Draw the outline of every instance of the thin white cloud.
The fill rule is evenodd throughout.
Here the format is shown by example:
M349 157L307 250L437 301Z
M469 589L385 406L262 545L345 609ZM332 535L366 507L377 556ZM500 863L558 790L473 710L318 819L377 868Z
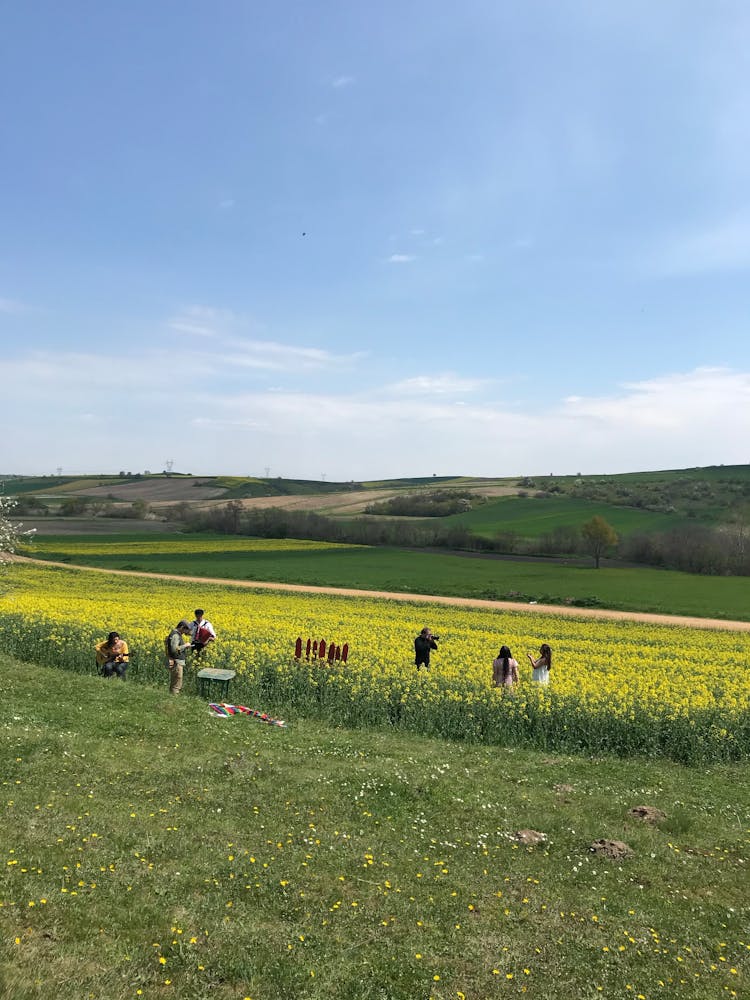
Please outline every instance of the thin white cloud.
M296 369L331 369L349 366L364 355L358 352L346 355L337 355L323 349L284 344L271 341L239 340L235 339L228 342L229 351L217 357L226 365L278 371L292 371Z
M449 373L435 376L429 375L417 376L400 381L386 388L386 391L396 394L439 396L473 393L484 388L489 385L491 380L463 378Z
M682 467L744 461L744 442L750 434L750 374L720 369L700 369L689 373L668 375L625 386L616 396L573 400L546 409L508 410L498 402L456 404L451 398L413 393L388 399L301 393L281 393L260 398L253 395L216 402L215 420L253 420L270 437L286 468L298 468L310 452L343 479L381 475L399 476L408 468L416 474L430 474L436 466L442 472L504 475L585 470L592 473Z
M689 427L699 422L716 425L717 421L716 412L730 405L737 420L737 434L741 433L740 424L750 422L750 375L723 368L704 367L685 373L678 373L624 385L621 393L615 396L585 398L578 396L567 397L562 416L592 426L614 426L628 421L634 433L681 434Z
M417 258L414 255L401 253L393 253L388 258L388 262L400 264L413 262Z
M183 308L167 322L172 334L214 340L209 354L201 354L196 346L183 343L182 360L205 374L210 371L214 376L234 377L251 372L282 372L294 374L302 371L319 370L341 371L351 367L364 355L360 352L337 354L321 348L284 343L257 337L261 327L255 320L226 309L203 305L191 305Z
M355 82L355 77L348 75L339 75L331 80L331 86L336 89L352 86Z
M184 333L201 337L214 337L231 332L239 318L230 310L195 304L183 307L167 324L170 329L178 333Z
M201 353L154 352L127 357L39 352L5 361L0 421L9 426L23 404L23 429L7 440L3 459L6 472L43 472L60 465L100 473L112 468L157 468L166 454L185 455L183 470L198 473L245 473L249 453L258 467L270 463L292 475L317 477L320 467L341 480L438 473L477 475L510 475L576 472L598 473L746 462L746 443L750 436L750 372L708 367L624 384L610 395L569 397L543 405L537 399L523 408L494 392L487 398L478 395L486 380L448 374L419 377L380 387L330 378L301 379L299 392L282 388L278 382L248 386L238 381L239 355L222 355L211 368L200 365ZM253 345L243 358L249 365L257 348L256 360L303 372L329 370L331 354L266 342ZM90 419L93 387L108 384L114 373L128 405L99 408L95 422ZM58 392L60 370L66 371L66 393Z
M174 319L169 322L169 328L178 333L184 333L195 336L212 338L216 336L216 330L208 326L192 322L186 320Z
M224 344L241 343L246 335L259 333L262 328L253 318L240 315L229 309L195 304L181 308L167 323L169 330L176 333L206 338L213 338Z

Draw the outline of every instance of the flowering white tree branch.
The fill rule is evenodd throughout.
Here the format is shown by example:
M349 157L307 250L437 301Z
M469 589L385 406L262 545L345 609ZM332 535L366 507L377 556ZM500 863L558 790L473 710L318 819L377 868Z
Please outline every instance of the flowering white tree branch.
M28 538L34 533L35 529L30 529L22 532L22 525L11 521L9 516L16 504L16 499L0 494L0 566L9 561L8 557L14 553L17 545L22 538Z

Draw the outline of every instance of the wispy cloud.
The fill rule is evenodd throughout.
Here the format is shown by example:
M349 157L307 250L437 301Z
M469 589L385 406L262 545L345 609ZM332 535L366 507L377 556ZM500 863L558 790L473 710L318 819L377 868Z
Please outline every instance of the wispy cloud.
M355 78L350 75L340 75L333 78L331 82L331 86L337 89L352 86L355 82Z
M168 322L168 327L173 331L201 337L216 337L223 333L230 331L237 318L233 312L229 310L195 304L184 307L173 317Z
M253 370L264 372L272 371L289 373L292 378L296 372L314 370L342 370L350 367L363 356L361 352L339 354L313 346L284 343L256 336L261 326L254 320L240 315L230 310L202 305L192 305L182 309L168 321L168 328L174 334L183 334L194 337L214 340L210 354L200 354L199 369L204 372L222 373L228 378ZM198 354L196 348L188 345L183 348L182 360Z
M412 262L417 259L415 255L400 253L395 253L390 255L387 259L389 263L395 263L400 264Z
M169 327L174 331L180 333L185 333L193 336L206 337L216 337L216 331L208 325L202 325L196 322L191 322L187 320L174 319L169 322Z
M488 386L493 380L461 377L450 373L438 375L420 375L403 380L386 387L387 392L398 394L434 396L441 396L474 393Z
M271 453L288 468L297 468L312 454L317 467L323 461L342 478L403 474L405 468L422 475L437 471L473 474L512 474L573 471L606 472L680 467L742 460L743 452L737 445L750 431L750 374L710 369L671 375L626 386L612 398L571 399L543 410L511 411L496 401L456 405L454 399L415 392L383 397L317 394L306 392L216 399L210 407L217 431L235 422L256 427ZM631 418L638 408L642 413L637 423ZM747 415L736 421L737 411Z
M248 340L240 340L234 339L225 345L229 350L218 356L217 360L230 367L253 368L271 371L284 371L293 373L298 369L311 370L338 369L352 366L363 355L359 352L343 355L338 355L326 350L310 347L303 347L270 341Z
M275 382L243 383L241 373L254 365L281 370L322 371L353 358L260 340L211 358L208 369L201 364L204 354L190 351L176 359L173 351L153 351L128 357L38 352L4 362L4 391L0 399L0 422L9 423L21 400L25 406L24 433L6 442L6 471L42 471L61 465L106 472L112 461L112 442L117 441L117 468L151 467L189 442L189 454L203 456L197 465L191 460L190 470L197 473L248 472L245 456L252 452L258 466L270 462L290 475L317 476L321 467L339 479L442 473L476 475L613 472L743 462L750 431L750 372L719 368L703 368L626 383L610 395L570 397L521 409L496 392L480 395L488 380L449 373L419 376L380 386L313 377L299 381L295 392ZM90 421L91 386L105 384L114 370L128 394L129 406L104 408L97 421ZM165 386L176 383L186 404L165 409ZM66 370L66 393L58 393L60 370Z
M672 374L632 383L625 383L619 393L606 397L569 397L563 401L563 416L577 421L611 426L629 420L636 431L643 430L649 433L672 432L685 433L685 428L698 423L716 424L716 413L730 406L735 417L742 413L750 415L750 374L717 367L701 367L690 372Z

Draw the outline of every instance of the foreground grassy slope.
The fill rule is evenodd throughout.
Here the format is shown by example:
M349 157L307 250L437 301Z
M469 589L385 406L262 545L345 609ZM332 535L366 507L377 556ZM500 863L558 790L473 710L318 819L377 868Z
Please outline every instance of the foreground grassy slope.
M6 702L14 708L0 732L5 855L0 873L0 981L9 1000L55 996L64 1000L168 997L270 1000L281 998L483 1000L496 997L561 998L623 997L699 999L746 996L749 948L746 884L750 818L744 768L690 769L663 762L599 760L467 746L373 732L333 729L295 719L282 731L242 718L213 720L197 698L171 699L161 690L17 664L0 654ZM598 837L626 841L635 854L628 860L605 860L589 850ZM628 815L638 804L661 808L667 817L651 826ZM543 832L547 840L530 847L514 838L524 828Z
M596 606L617 609L750 621L747 578L734 577L709 577L657 569L609 567L596 570L589 565L565 565L543 561L527 561L358 546L332 546L300 550L283 541L264 540L260 549L257 540L200 534L186 535L145 536L141 541L129 535L130 545L123 544L122 536L81 537L65 536L40 538L27 553L39 558L118 569L133 569L211 578L325 585L387 591Z

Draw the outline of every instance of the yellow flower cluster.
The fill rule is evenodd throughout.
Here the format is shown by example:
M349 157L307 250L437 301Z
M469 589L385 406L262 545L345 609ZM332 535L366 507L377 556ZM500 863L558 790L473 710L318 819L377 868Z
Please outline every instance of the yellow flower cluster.
M186 552L186 541L176 536L170 539L113 541L109 538L104 541L94 538L84 541L66 540L61 547L60 540L35 539L33 548L29 547L29 554L43 557L46 553L64 551L67 556L106 556L175 554L184 556ZM198 554L238 552L306 552L316 550L327 550L361 548L366 546L301 539L265 539L222 536L218 538L190 538L189 551L191 555Z
M9 579L12 587L0 600L0 623L4 649L32 662L89 669L91 644L114 628L128 641L142 677L162 680L163 637L179 618L191 616L193 606L204 606L220 637L209 649L205 663L238 671L238 694L263 700L266 710L319 714L350 724L393 724L435 735L576 750L667 754L681 760L735 759L750 753L750 673L747 669L749 635L618 621L582 619L319 595L285 593L139 579L65 569L17 566ZM293 652L297 636L350 645L349 662L295 662ZM521 666L521 683L510 694L491 687L491 664L501 644L508 644ZM429 671L415 672L412 639L425 623L442 636ZM541 641L553 646L553 668L548 689L532 683L526 653L537 654Z

